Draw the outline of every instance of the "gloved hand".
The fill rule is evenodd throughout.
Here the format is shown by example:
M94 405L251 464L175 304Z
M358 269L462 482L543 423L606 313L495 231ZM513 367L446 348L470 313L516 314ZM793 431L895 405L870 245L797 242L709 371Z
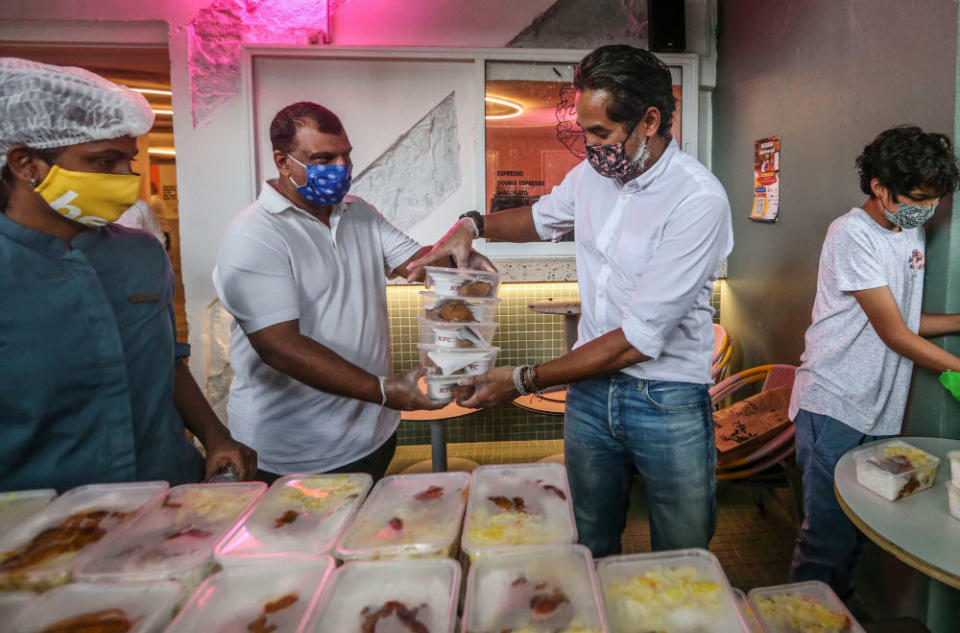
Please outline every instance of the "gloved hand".
M940 383L952 394L954 398L960 401L960 373L958 373L948 370L940 374L939 379Z

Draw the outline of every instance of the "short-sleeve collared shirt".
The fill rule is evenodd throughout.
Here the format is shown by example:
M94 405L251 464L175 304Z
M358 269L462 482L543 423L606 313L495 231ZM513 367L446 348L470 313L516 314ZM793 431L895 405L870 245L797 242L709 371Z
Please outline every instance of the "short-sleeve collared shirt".
M185 436L183 423L173 403L174 363L189 353L189 346L177 343L172 303L174 278L164 250L149 234L117 226L87 229L72 240L69 250L61 239L26 228L0 213L0 490L52 487L62 491L82 484L144 480L168 480L172 485L199 480L203 474L203 458Z
M352 195L333 207L328 225L293 204L267 182L257 201L232 222L221 248L213 279L220 301L240 325L232 330L230 360L235 373L228 405L229 426L235 438L257 450L260 468L273 473L322 472L342 467L376 450L397 429L400 413L371 403L320 391L266 365L252 347L246 335L279 323L298 319L300 332L357 366L377 376L392 373L384 276L415 255L420 246L388 222L373 206Z

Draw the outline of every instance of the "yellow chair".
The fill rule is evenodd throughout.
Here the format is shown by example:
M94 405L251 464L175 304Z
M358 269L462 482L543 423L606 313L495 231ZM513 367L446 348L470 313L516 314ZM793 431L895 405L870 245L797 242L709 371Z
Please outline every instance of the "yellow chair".
M718 324L714 324L714 349L712 359L711 375L714 382L724 378L733 350L733 344L725 328Z

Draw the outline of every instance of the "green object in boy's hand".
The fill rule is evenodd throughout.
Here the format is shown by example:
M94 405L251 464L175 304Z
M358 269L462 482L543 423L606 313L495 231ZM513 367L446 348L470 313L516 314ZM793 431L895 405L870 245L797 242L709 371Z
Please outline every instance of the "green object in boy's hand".
M958 373L948 370L940 374L939 379L940 383L952 394L954 398L960 401L960 373Z

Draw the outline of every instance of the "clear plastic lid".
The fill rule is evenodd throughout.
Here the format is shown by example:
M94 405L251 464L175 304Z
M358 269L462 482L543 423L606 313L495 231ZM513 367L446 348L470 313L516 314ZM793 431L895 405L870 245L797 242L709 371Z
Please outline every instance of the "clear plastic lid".
M199 588L164 633L218 632L297 633L301 631L323 588L333 573L336 564L330 556L228 568L208 578Z
M145 581L178 577L202 566L212 558L214 547L262 494L266 487L263 483L232 483L228 484L186 484L171 489L161 502L154 505L87 555L74 572L79 579L102 581L120 580Z
M752 589L748 594L748 600L754 612L767 633L805 633L814 629L820 633L864 633L863 629L828 585L817 580L797 583Z
M960 487L956 486L952 483L948 481L946 482L948 498L948 508L951 515L957 519L960 519Z
M858 483L889 500L895 500L931 487L940 459L904 441L898 439L861 449L853 453Z
M741 590L737 588L731 588L737 605L747 625L747 630L751 633L764 633L763 629L753 610L752 606L748 602L746 594Z
M951 470L951 482L956 486L960 487L960 450L956 450L947 452L947 457L949 461Z
M442 296L493 297L497 295L501 280L501 274L493 272L467 269L435 267L429 266L425 268L425 289Z
M12 633L40 633L49 630L123 630L129 633L159 633L171 618L180 588L179 583L167 581L154 583L75 583L56 588L44 593L26 607L8 631ZM94 623L102 625L103 629L96 629ZM82 628L85 623L91 628ZM72 624L75 629L67 629Z
M604 616L590 552L582 545L551 545L553 546L516 548L481 557L471 567L468 575L462 633L498 633L502 631L524 631L562 633L596 633L608 631Z
M421 365L425 366L427 375L462 376L471 376L485 373L494 367L500 348L496 347L484 348L457 348L420 344L418 347Z
M450 323L428 319L422 316L418 316L421 344L431 344L439 347L456 348L465 348L490 347L497 329L497 322L479 322L466 324Z
M354 520L337 545L336 556L342 560L424 556L452 556L460 530L470 475L462 471L422 474L389 476L378 482Z
M42 590L68 581L74 565L81 562L83 553L89 551L108 534L133 517L143 508L156 501L169 488L165 481L88 485L72 489L10 530L0 538L0 588L25 588Z
M19 614L24 609L38 596L34 592L26 591L0 591L0 623L12 622Z
M5 534L7 530L25 518L42 509L56 497L56 491L52 489L38 489L25 491L16 491L0 493L0 534Z
M482 466L474 470L462 542L463 549L472 559L485 551L518 545L575 543L578 537L574 520L566 471L562 463L526 464Z
M610 557L598 560L597 568L611 633L633 633L639 625L645 630L678 633L743 633L747 628L725 574L715 556L704 549L686 549L674 551Z
M372 478L369 474L289 475L276 480L250 514L216 547L215 557L227 563L229 559L262 559L265 563L278 556L303 554L318 555L330 554L337 540L359 507L372 485Z
M442 297L431 292L421 291L420 295L425 317L432 320L453 323L489 322L494 320L500 302L500 298Z
M461 574L459 564L453 559L427 559L383 561L359 561L347 563L337 571L305 630L310 633L357 633L391 631L404 632L425 630L429 633L452 633L454 629ZM416 623L426 628L415 628Z

